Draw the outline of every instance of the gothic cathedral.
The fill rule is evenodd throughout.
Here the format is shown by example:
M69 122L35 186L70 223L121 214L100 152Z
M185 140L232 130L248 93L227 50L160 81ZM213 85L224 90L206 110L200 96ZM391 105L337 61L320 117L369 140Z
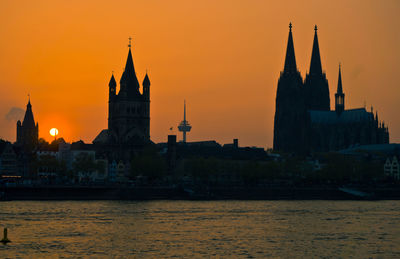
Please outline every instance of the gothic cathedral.
M335 110L330 110L329 84L322 69L316 25L315 30L311 59L310 69L304 80L297 68L294 49L292 30L292 24L289 24L289 33L284 68L280 75L278 82L274 123L274 131L273 150L292 153L305 154L312 152L323 152L344 149L356 145L379 144L389 143L389 132L384 123L378 120L378 114L374 116L373 111L369 112L364 108L352 109L345 110L345 105L340 64L339 71L337 91L335 95Z

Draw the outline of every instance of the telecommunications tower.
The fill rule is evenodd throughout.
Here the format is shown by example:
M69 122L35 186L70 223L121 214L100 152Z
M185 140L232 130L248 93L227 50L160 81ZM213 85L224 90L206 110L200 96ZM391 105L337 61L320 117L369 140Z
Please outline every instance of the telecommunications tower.
M186 119L186 103L184 100L184 117L183 121L179 124L178 128L183 134L183 138L182 142L185 143L186 143L186 133L190 131L192 127Z

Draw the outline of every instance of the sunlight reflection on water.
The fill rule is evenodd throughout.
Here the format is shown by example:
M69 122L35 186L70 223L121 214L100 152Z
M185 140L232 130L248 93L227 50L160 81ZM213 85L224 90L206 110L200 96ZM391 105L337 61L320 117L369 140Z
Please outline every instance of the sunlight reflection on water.
M308 257L350 257L361 258L400 257L400 228L400 201L210 201L141 201L12 201L0 203L0 227L8 227L11 241L8 245L0 245L0 256L8 258L51 258L58 257L71 258L82 257L105 258L134 258L197 257L254 258L277 257L289 258Z

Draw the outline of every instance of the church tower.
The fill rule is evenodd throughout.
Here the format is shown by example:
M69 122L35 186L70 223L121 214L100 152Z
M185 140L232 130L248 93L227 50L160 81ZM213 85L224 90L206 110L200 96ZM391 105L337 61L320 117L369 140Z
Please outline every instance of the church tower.
M303 82L300 73L297 69L293 40L292 29L292 25L290 22L289 27L289 33L284 68L280 75L278 82L276 100L276 106L274 122L274 141L273 146L274 150L286 152L293 152L300 153L305 147L305 140L306 136L305 132L306 120L305 122L306 114L303 92Z
M22 146L25 151L31 151L37 146L38 142L38 123L35 124L34 118L32 110L32 106L29 98L24 119L22 123L18 119L17 126L17 139L16 144L20 146Z
M116 85L117 87L116 81L113 74L112 75L109 84L109 109L108 114L109 112L108 123L108 128L110 128L110 122L113 117L113 105L116 95Z
M109 107L108 130L108 141L113 144L124 145L141 145L150 141L150 81L147 72L143 82L143 89L141 94L140 87L136 74L133 61L131 47L131 42L129 42L129 49L125 67L120 80L120 85L118 94L116 94L117 90L117 85L113 74L109 82Z
M338 81L337 92L335 95L335 109L336 113L340 116L340 114L344 111L345 107L345 102L344 104L345 98L345 94L343 93L342 84L341 71L341 67L339 63L339 72Z
M330 111L329 85L324 72L323 74L322 68L319 47L317 31L317 27L316 24L314 30L315 30L313 46L310 67L309 73L307 75L304 83L305 93L305 99L306 105L308 110L317 110Z

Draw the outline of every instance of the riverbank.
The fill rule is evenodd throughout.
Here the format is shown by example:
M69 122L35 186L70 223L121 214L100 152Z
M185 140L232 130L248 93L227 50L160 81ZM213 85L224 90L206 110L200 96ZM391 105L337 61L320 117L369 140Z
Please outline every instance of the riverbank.
M329 186L317 187L291 187L285 186L263 187L210 187L203 189L196 189L181 187L125 187L103 186L48 186L26 187L17 186L3 188L4 196L3 200L157 200L161 199L182 200L400 200L400 187L390 187L362 188Z

